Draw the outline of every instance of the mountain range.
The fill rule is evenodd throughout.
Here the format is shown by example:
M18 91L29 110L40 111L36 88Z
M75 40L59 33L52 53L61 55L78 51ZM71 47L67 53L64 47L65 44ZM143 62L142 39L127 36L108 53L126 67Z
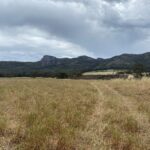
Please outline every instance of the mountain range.
M112 69L120 69L118 70L125 69L132 69L135 64L142 64L144 67L146 71L150 71L150 52L146 52L148 53L140 54L124 54L110 58L106 59L98 58L97 59L86 56L81 56L74 58L57 58L53 56L50 56L46 55L40 60L36 62L25 62L5 61L0 61L0 76L28 76L54 76L59 73L65 73L72 74L84 72L89 71L99 70Z

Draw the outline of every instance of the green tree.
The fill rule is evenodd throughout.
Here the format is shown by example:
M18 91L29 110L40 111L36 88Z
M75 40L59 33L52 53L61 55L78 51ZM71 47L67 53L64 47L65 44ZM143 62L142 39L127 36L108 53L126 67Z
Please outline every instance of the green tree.
M55 76L60 79L64 79L68 78L68 74L63 72L59 73Z
M133 67L133 73L134 73L136 77L142 77L142 73L144 72L144 65L142 64L135 64Z

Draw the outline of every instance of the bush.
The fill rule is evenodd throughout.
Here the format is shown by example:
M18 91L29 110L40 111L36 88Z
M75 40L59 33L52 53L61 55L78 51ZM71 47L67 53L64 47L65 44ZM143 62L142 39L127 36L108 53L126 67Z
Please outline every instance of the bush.
M68 78L68 74L66 73L61 72L63 73L59 73L55 76L59 79L64 79Z
M141 78L142 76L143 71L144 73L144 65L142 64L135 64L133 67L133 73L134 73L136 78Z

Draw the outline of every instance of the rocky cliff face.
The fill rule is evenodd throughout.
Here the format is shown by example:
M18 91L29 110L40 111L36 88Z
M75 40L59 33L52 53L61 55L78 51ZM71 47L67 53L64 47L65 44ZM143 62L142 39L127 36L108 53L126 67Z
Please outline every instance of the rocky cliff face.
M55 57L46 55L44 56L43 57L40 61L41 62L43 66L49 65L52 64L50 65L55 65L57 63L58 59Z

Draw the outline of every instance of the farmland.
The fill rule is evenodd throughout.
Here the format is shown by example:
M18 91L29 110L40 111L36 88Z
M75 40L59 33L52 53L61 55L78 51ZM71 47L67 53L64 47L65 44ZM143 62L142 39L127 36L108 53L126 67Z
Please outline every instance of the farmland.
M4 78L0 80L0 150L69 150L102 150L141 150L139 149L149 150L150 146L150 79L134 80L126 80L118 79L106 81L107 80L62 80L47 78Z
M114 75L118 73L119 72L124 72L127 70L98 70L96 71L92 71L83 73L83 75Z

